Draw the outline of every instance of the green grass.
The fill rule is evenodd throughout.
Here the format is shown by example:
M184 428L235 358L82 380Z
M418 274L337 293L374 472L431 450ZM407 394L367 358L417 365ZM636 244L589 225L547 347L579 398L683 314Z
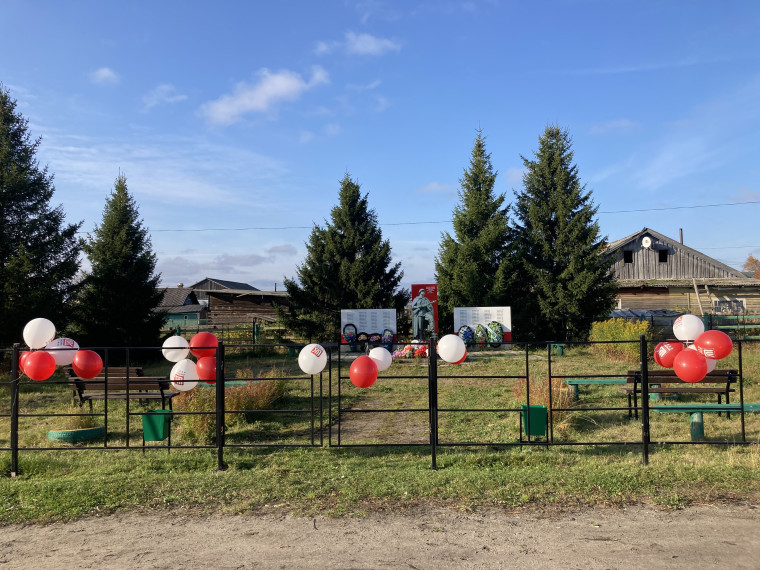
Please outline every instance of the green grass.
M676 509L697 503L758 500L760 488L760 449L756 446L671 445L651 447L649 466L642 465L641 446L588 445L559 447L439 447L436 470L431 469L430 448L227 448L224 454L227 470L217 471L215 449L127 451L105 450L101 448L64 451L20 451L19 476L10 479L10 452L0 454L0 523L65 520L126 510L179 508L202 512L236 513L279 508L300 515L325 514L335 516L381 510L401 510L424 504L446 505L457 509L500 508L569 508L598 504L621 505L645 503ZM478 353L461 366L439 365L439 407L518 407L526 395L520 378L473 378L477 376L524 376L525 352ZM580 400L555 428L555 442L640 441L641 423L627 420L625 411L588 411L587 406L625 406L625 398L616 387L583 387ZM427 374L423 363L395 363L370 389L360 390L343 381L341 406L402 408L427 407L427 381L409 377ZM517 413L450 414L441 412L439 434L442 441L518 441ZM298 414L261 414L253 423L237 422L227 434L228 442L308 443L309 419ZM635 364L595 358L587 347L571 347L551 361L553 374L622 374ZM46 383L23 386L21 413L68 413L71 397L67 386ZM229 378L238 370L252 369L255 374L297 375L297 361L285 355L261 357L242 355L227 360ZM652 414L652 439L689 439L688 414ZM49 447L45 434L65 418L22 418L21 446ZM760 350L744 347L745 401L760 402ZM531 401L538 404L549 394L544 384L548 365L545 351L530 352ZM705 429L708 439L737 439L739 432L738 413L728 419L705 413ZM302 407L311 390L307 382L294 379L276 405L285 410ZM109 404L109 428L114 446L126 442L124 403ZM360 441L398 441L398 426L388 421ZM747 414L747 439L760 441L760 415ZM140 447L140 415L131 417L130 444ZM0 417L0 445L8 447L9 419ZM8 386L0 386L0 415L9 413ZM739 365L735 353L719 365L722 369ZM327 412L327 385L325 379L323 405ZM157 363L153 373L161 373L164 365Z

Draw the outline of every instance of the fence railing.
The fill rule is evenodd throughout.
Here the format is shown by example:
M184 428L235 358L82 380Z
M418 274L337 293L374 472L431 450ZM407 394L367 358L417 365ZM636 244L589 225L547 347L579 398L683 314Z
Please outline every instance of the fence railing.
M245 362L236 362L237 374L229 377L225 360L231 349L244 354L250 363L263 355L277 354L292 361L302 345L218 345L215 379L192 392L172 393L165 413L169 426L168 445L145 445L145 422L161 414L141 404L140 377L126 378L126 390L113 391L116 380L108 374L110 362L126 363L126 367L160 354L158 347L95 348L103 354L106 367L97 401L102 401L102 410L88 412L82 405L72 411L37 411L32 403L42 394L53 395L62 403L61 394L77 386L69 379L35 382L24 378L19 372L19 346L5 352L11 356L10 379L1 383L0 424L8 426L0 434L0 449L11 453L11 475L18 473L19 454L43 451L195 449L215 450L218 470L224 469L225 448L280 447L353 447L380 446L429 448L432 468L436 468L440 448L540 446L640 446L643 463L648 463L650 446L683 444L736 445L759 442L757 425L751 438L746 437L746 413L760 410L760 405L746 404L742 350L748 341L736 341L738 368L734 386L725 392L726 402L718 405L698 402L679 408L650 403L649 362L654 343L642 338L626 343L639 348L639 363L635 367L640 382L633 391L637 404L617 405L614 396L573 399L572 389L607 390L611 395L617 384L630 383L623 371L596 374L567 368L564 363L575 348L614 343L510 343L509 350L479 350L473 345L469 359L483 362L481 374L467 373L434 357L398 362L392 374L379 374L378 385L363 391L351 383L350 364L357 355L338 344L323 344L329 356L326 368L319 375L295 374L256 375L247 371ZM653 415L669 411L690 411L694 413L713 412L739 418L740 432L733 431L733 423L722 429L723 438L680 440L651 432ZM102 419L105 434L97 444L49 445L20 437L35 429L35 422L72 416ZM628 428L625 436L594 438L592 428L603 420L589 419L590 428L567 429L574 416L621 417L629 428L638 423L624 419L634 411L640 422L640 435ZM285 384L288 396L274 405L252 406L259 387L275 391ZM171 442L171 421L177 421L185 436L193 423L206 440ZM375 434L356 433L355 426L378 426ZM729 392L739 396L739 403L728 403ZM434 356L436 347L432 340L426 349ZM652 396L667 398L659 389ZM517 438L512 431L517 416ZM143 420L142 432L134 425ZM384 418L373 424L368 418Z

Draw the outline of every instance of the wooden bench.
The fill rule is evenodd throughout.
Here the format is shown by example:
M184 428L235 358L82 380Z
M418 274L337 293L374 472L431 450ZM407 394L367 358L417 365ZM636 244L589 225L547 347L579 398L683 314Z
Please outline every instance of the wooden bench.
M730 404L730 393L735 391L732 385L738 378L738 371L733 369L720 370L716 369L709 373L700 382L694 383L685 382L678 377L673 370L661 370L653 371L648 374L648 393L653 394L716 394L718 399L718 405L722 405L724 397L726 406ZM626 377L626 385L620 389L628 395L628 408L629 416L638 419L638 396L642 391L641 371L637 370L629 370ZM719 415L724 410L729 418L731 409L718 410Z
M99 375L91 379L83 379L78 377L72 368L67 368L69 384L72 390L74 401L81 406L87 401L92 411L92 400L161 400L162 409L166 409L167 403L170 410L172 409L172 398L180 393L171 391L168 378L155 376L145 376L141 367L110 367L103 369Z
M579 385L588 385L592 386L597 385L617 385L626 384L627 380L624 378L565 378L563 383L573 388L573 399L577 400L579 396Z

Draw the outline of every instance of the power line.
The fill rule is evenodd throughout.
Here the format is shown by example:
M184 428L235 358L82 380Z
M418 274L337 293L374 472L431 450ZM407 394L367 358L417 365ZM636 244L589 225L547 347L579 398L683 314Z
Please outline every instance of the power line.
M261 226L230 228L167 228L151 229L150 232L163 233L167 232L184 233L219 232L258 231L274 231L304 229L310 229L315 226ZM760 201L748 201L744 202L699 205L635 209L608 211L599 211L599 214L615 214L630 213L692 209L760 204ZM397 222L383 223L382 226L428 225L452 223L452 218L447 220L402 222ZM733 247L760 247L760 246L730 246ZM84 231L79 231L78 234L89 233Z

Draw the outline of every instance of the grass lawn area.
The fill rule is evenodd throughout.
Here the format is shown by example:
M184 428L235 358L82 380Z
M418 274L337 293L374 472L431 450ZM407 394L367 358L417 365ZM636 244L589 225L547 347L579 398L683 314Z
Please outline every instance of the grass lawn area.
M585 505L650 503L676 509L695 503L757 500L760 489L760 452L757 445L663 445L650 448L650 465L642 465L640 422L627 419L626 399L617 386L585 386L577 403L554 381L553 406L569 409L554 414L554 442L569 444L554 447L505 445L519 443L518 412L526 397L525 370L529 369L531 404L548 402L546 351L505 350L473 353L462 366L438 365L439 442L455 445L438 447L437 470L432 470L430 447L328 447L328 423L333 422L333 439L337 431L337 371L333 369L332 406L329 401L327 373L323 374L322 392L299 372L295 356L234 354L227 358L227 378L262 378L283 383L284 391L268 411L252 415L228 414L224 471L217 471L216 449L183 449L192 442L180 416L173 424L172 451L104 449L102 444L58 444L67 451L48 451L47 430L59 428L65 419L54 414L71 413L71 391L61 378L22 386L20 413L37 415L20 419L19 445L32 449L19 451L19 476L10 479L11 452L0 452L0 522L67 520L128 509L186 508L204 512L236 513L269 508L286 509L295 513L340 515L434 504L472 510L483 506L565 508ZM370 389L358 390L346 380L348 359L343 359L340 393L342 444L427 443L427 413L405 411L428 407L426 361L395 362ZM621 375L638 364L600 356L591 346L576 346L551 359L552 375ZM128 430L125 402L109 402L109 447L141 447L141 412L147 409L136 402L131 403ZM689 441L688 414L651 414L652 440ZM760 349L746 344L742 350L745 402L760 402ZM738 412L729 419L705 413L705 435L708 440L740 440L741 428ZM3 384L0 393L0 448L10 446L10 388ZM323 447L309 447L312 436L319 445L320 423L312 425L311 402L323 406ZM760 442L760 414L746 414L746 439ZM145 363L146 374L168 374L168 362ZM395 409L393 414L349 413L347 409ZM678 403L715 401L714 395L683 397ZM739 368L737 349L718 368ZM305 447L275 448L268 444L300 445ZM456 412L459 408L496 411ZM95 403L95 414L102 413L102 402ZM627 445L597 444L614 441L632 443ZM213 397L213 387L198 388ZM468 446L469 441L487 444L479 447ZM252 443L260 447L233 447Z

